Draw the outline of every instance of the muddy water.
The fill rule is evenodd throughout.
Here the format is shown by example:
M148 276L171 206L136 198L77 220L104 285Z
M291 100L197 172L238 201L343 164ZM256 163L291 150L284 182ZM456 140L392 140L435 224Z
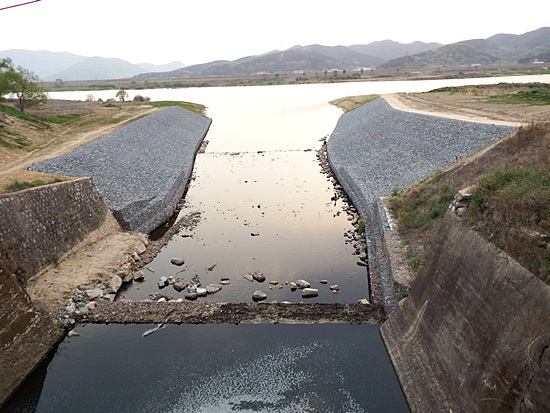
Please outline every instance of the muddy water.
M367 268L357 265L356 244L351 242L349 237L355 230L349 219L350 215L342 209L347 205L340 199L336 199L333 184L322 172L314 151L283 151L255 153L208 153L198 155L195 167L195 177L190 186L180 215L199 213L200 217L196 226L190 229L185 228L173 238L151 263L142 268L145 278L143 282L136 282L121 295L134 300L147 298L151 292L157 291L175 298L184 297L170 286L160 290L157 284L160 275L172 276L175 281L186 282L198 279L202 285L217 284L226 279L222 291L202 299L220 302L249 302L255 290L267 292L268 301L302 301L300 291L292 291L287 283L303 278L319 289L319 296L308 300L320 302L351 302L368 296ZM267 279L262 283L248 281L242 275L261 272ZM185 263L182 267L171 264L171 258L185 258ZM341 288L336 295L329 287L336 284Z

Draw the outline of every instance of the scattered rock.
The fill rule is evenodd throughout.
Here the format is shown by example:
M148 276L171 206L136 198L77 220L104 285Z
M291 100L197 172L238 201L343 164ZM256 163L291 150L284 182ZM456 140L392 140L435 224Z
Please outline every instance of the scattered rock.
M339 291L339 286L337 285L332 285L329 287L331 291Z
M143 271L139 271L134 274L134 281L143 281L145 279L145 275Z
M258 233L251 233L251 236L255 237L261 235Z
M91 300L93 300L102 296L103 295L103 291L101 289L95 288L94 289L88 290L85 291L86 296Z
M80 336L80 335L77 331L73 329L74 330L70 330L67 335L69 338L74 337Z
M196 291L198 297L202 297L207 296L208 293L206 288L199 287L201 288L197 288Z
M182 266L185 262L183 258L172 258L171 261L172 264L178 266Z
M246 274L242 276L244 277L242 278L244 278L249 281L252 282L253 282L254 278L251 274Z
M169 285L169 281L167 277L165 276L161 276L158 282L158 287L161 289Z
M276 280L271 280L270 279L269 284L274 285L278 285L279 282Z
M289 285L291 289L292 290L296 290L298 287L296 283L294 282L290 282Z
M111 280L110 286L111 285L112 292L117 292L120 288L122 285L122 279L120 276L116 275L114 275Z
M320 280L319 282L322 284L328 284L328 280Z
M221 277L220 280L223 281L229 281L230 279L230 277Z
M198 296L196 288L188 288L184 294L185 299L190 300L195 300Z
M221 285L211 284L206 287L206 289L208 294L213 294L221 290L222 288L222 286Z
M369 265L366 262L362 261L357 261L357 263L355 263L359 266L363 266L366 267Z
M253 294L252 299L255 301L261 301L267 299L267 294L264 292L260 290L256 290Z
M98 305L98 303L94 301L90 301L92 302L87 303L85 307L90 311L94 310Z
M295 283L297 287L301 289L305 288L309 288L310 287L310 283L305 280L301 279L300 279L295 282Z
M219 282L221 283L219 284L224 285L230 285L230 281L228 280L223 280Z
M369 305L370 303L368 299L363 298L363 299L358 300L359 303L365 305Z
M318 289L310 288L303 288L302 291L302 297L305 298L315 297L318 296Z
M264 282L266 278L265 277L261 272L257 271L255 271L252 275L253 279L254 279L258 282Z
M174 283L173 286L174 289L179 292L183 291L186 287L187 286L183 283Z

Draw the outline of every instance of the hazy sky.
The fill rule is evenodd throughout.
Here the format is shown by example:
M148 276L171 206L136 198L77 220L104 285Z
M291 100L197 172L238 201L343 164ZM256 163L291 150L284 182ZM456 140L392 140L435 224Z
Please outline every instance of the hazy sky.
M499 33L520 34L550 25L550 2L545 0L523 0L519 2L484 0L464 0L451 2L438 0L381 0L377 1L293 0L254 1L250 0L87 0L43 0L28 5L0 10L0 50L17 49L64 51L86 56L116 57L135 63L147 62L160 64L176 60L188 65L224 59L229 60L276 50L283 50L296 45L322 44L327 46L361 44L388 39L406 43L416 41L448 43L475 38L486 38ZM0 9L30 0L0 0Z

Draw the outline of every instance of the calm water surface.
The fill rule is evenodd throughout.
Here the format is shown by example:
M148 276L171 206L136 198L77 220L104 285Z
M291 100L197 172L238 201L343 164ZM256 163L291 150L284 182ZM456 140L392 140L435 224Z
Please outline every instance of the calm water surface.
M72 413L76 412L93 413L117 412L140 413L291 412L393 413L408 412L407 406L378 332L379 326L371 325L171 325L144 339L141 334L149 325L90 325L78 327L81 336L62 342L49 364L44 364L20 390L18 395L2 412Z

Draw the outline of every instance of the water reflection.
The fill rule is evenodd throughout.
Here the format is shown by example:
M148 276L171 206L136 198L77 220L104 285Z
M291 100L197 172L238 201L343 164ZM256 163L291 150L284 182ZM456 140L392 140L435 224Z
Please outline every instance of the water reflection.
M345 241L344 232L355 230L342 209L344 203L340 200L334 201L334 186L320 171L315 152L288 151L280 152L218 154L214 153L198 155L195 167L196 178L191 184L180 216L199 211L201 216L199 224L191 231L185 231L175 236L153 261L142 270L146 277L144 282L135 284L121 294L127 298L142 299L158 289L157 282L161 275L172 276L188 282L197 275L202 284L220 283L222 278L229 278L230 285L224 286L222 291L203 299L220 302L249 302L255 289L260 289L268 294L268 300L302 301L300 291L293 292L285 283L302 278L308 280L319 292L319 296L309 300L324 302L349 302L368 297L367 269L358 266L354 245ZM247 281L242 275L260 271L268 278L263 284ZM184 296L170 287L160 290L176 298ZM184 257L185 265L178 267L169 262L176 257ZM337 295L328 288L336 283L341 287ZM277 281L277 285L270 285L268 281Z
M378 332L378 325L334 325L172 325L146 338L140 337L148 325L91 325L78 327L81 337L66 339L51 362L38 399L26 398L28 382L6 408L5 412L63 413L68 412L170 412L174 413L195 412L369 412L408 412L406 404Z

